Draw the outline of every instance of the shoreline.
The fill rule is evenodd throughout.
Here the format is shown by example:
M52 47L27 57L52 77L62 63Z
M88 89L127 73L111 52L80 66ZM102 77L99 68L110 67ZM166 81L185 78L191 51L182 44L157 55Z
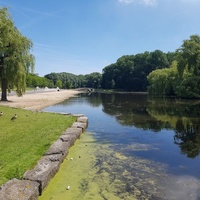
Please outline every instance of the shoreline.
M62 90L58 91L54 90L52 91L48 91L42 90L44 91L38 91L40 92L35 91L28 93L24 94L23 96L19 97L17 95L7 96L8 101L0 101L0 106L6 106L14 108L20 108L28 110L36 111L40 111L45 108L56 104L61 102L72 97L77 95L78 94L83 92L84 91L74 90Z
M50 181L55 175L59 170L61 164L64 160L68 154L69 149L74 145L75 141L79 138L81 134L85 132L88 124L88 118L84 116L79 116L72 126L66 129L60 136L49 148L46 152L32 169L28 169L24 174L22 179L15 178L11 179L2 185L0 187L0 199L13 199L14 196L16 200L17 199L22 199L27 200L38 199L41 195L43 191L47 186ZM0 106L6 106L16 108L20 108L28 110L36 111L40 111L44 108L61 102L80 93L83 93L83 90L66 90L54 91L47 91L31 92L26 94L21 97L17 97L16 95L8 96L8 101L0 101Z
M24 174L22 179L12 178L2 185L0 185L0 199L5 200L23 199L24 200L35 200L39 198L42 194L42 193L48 185L50 181L56 174L59 170L61 165L66 158L68 154L70 148L74 145L76 141L86 130L88 123L88 118L84 116L78 117L76 122L73 123L73 125L65 130L56 141L54 141L46 152L32 169L28 169Z

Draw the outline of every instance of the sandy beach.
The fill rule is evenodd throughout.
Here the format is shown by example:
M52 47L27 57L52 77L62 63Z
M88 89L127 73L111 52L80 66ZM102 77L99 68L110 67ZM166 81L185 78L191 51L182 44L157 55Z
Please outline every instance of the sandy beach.
M0 105L3 105L11 107L27 109L28 110L39 111L49 106L54 105L63 101L69 98L74 96L79 93L81 92L77 90L59 90L61 91L54 90L50 90L48 91L35 91L25 94L21 97L15 96L17 95L7 96L8 101L6 102L0 101Z

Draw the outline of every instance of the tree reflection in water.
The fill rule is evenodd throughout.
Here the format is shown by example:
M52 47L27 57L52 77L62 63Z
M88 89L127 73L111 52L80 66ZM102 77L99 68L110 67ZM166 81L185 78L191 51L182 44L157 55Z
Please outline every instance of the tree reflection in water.
M175 133L174 138L174 143L180 146L181 150L182 153L187 155L190 158L194 158L199 155L200 151L200 138L199 125L191 122L189 123L184 124L184 122L180 119L177 120L177 121Z
M170 98L166 99L154 98L149 97L143 94L141 95L135 94L125 95L122 93L117 93L113 94L101 94L102 101L103 107L103 111L108 114L116 117L117 121L122 125L129 126L134 126L146 130L148 129L157 132L163 129L174 130L175 133L174 138L174 143L179 145L182 153L186 155L190 158L196 157L200 152L200 104L198 101L188 100L183 100Z
M47 111L60 112L83 113L89 117L89 122L88 131L94 132L95 142L87 145L86 151L91 153L85 153L80 157L90 156L78 165L80 158L77 161L78 172L83 171L82 176L89 175L88 181L85 177L79 177L79 174L70 172L73 181L77 175L78 185L80 185L80 192L85 194L85 199L89 199L92 195L100 196L100 199L160 199L166 199L181 199L185 200L189 199L194 200L199 199L200 195L200 181L199 168L200 158L199 154L200 138L200 102L171 99L157 99L149 97L145 94L123 93L108 94L95 92L90 94L80 94L80 98L74 98L50 109ZM85 165L90 158L94 158L94 164L92 168L90 166L85 169L83 169L83 162ZM56 199L63 199L57 197L57 187L53 185L56 191ZM78 194L71 189L68 193ZM68 175L61 184L66 183ZM78 156L84 152L82 148ZM67 191L64 187L65 192L61 191L62 195ZM89 150L90 145L95 148ZM76 162L68 162L72 165ZM67 172L65 167L63 173ZM136 198L132 197L136 194ZM85 173L87 170L89 174Z

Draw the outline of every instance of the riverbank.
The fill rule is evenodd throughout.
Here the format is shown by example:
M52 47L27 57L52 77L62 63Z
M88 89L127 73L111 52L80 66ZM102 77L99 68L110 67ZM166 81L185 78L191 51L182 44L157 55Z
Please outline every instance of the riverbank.
M14 178L11 179L1 186L0 187L0 199L3 200L19 200L17 199L24 200L36 200L42 193L44 189L45 189L49 182L59 170L61 164L67 156L69 149L86 129L87 128L88 118L83 116L77 118L77 121L73 123L73 125L64 132L61 135L49 148L43 155L34 168L27 170L24 174L22 179ZM27 150L31 152L31 149Z
M59 90L61 91L54 90L50 90L48 91L32 91L34 92L27 93L21 97L15 96L17 95L8 96L8 101L5 102L1 101L0 100L0 105L8 106L11 107L20 108L28 110L37 111L41 111L42 109L52 105L54 105L63 101L80 93L84 91L74 90Z
M34 168L25 172L22 179L19 176L19 169L18 167L16 173L16 178L12 178L3 185L0 186L0 199L5 200L11 200L17 199L26 200L37 199L52 178L58 171L61 164L66 157L68 153L69 149L86 129L88 121L87 117L78 117L76 122L74 122L72 126L61 133L60 137L54 142L46 152L37 163ZM46 91L41 90L39 91L32 91L28 93L21 97L17 97L15 94L8 96L8 102L0 102L1 109L10 109L3 106L18 108L23 108L18 110L22 112L31 112L23 115L19 113L17 114L21 117L15 123L11 123L13 127L19 127L23 128L23 124L26 124L33 115L37 115L37 120L32 121L38 121L41 125L41 120L38 119L40 114L45 117L44 115L50 113L36 112L32 112L23 110L23 109L35 111L39 111L46 107L56 104L76 95L76 94L84 92L83 90L62 90L58 91L54 90L50 90ZM23 155L19 151L23 145L23 142L25 143L23 135L28 133L24 131L14 135L20 135L19 139L23 138L23 141L20 146L20 148L17 147L15 153L16 151L19 155ZM46 135L50 135L48 130L44 133L38 132L42 135L37 137L34 129L34 136L30 139L35 138L46 137ZM33 150L37 149L34 144L28 150L34 156ZM2 116L8 118L8 112L3 110L3 113L7 113ZM48 128L49 126L42 123L45 128ZM52 143L50 142L46 142L45 146L46 145ZM19 122L26 122L20 125ZM10 144L12 141L10 138L9 140ZM20 161L20 158L25 156L20 156L19 159ZM47 123L50 121L46 119ZM14 132L16 134L16 128ZM38 144L37 140L35 144ZM27 163L24 160L23 163ZM36 126L38 130L38 126ZM10 123L10 117L9 120Z

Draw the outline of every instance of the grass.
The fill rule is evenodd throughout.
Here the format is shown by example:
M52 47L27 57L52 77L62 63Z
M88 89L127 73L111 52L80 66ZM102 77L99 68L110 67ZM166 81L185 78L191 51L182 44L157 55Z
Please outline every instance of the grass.
M51 113L37 112L30 111L0 106L0 112L3 111L3 115L0 118L0 185L13 178L21 178L26 170L31 169L35 166L37 162L43 155L54 141L60 136L62 132L72 125L72 123L77 120L75 117ZM17 114L17 119L11 122L11 117Z

